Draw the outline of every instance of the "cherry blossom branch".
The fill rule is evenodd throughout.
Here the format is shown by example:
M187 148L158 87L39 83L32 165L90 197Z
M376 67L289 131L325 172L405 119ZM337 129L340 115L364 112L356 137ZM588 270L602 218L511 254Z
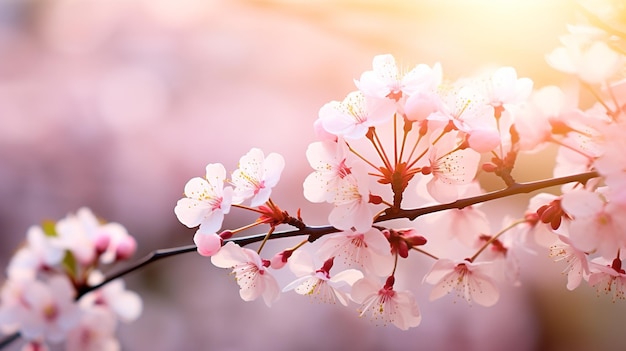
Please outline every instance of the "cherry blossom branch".
M420 208L407 210L390 208L374 221L381 222L394 219L404 218L413 220L420 216L449 209L461 209L476 204L510 196L534 191L554 186L575 182L585 183L590 179L600 176L597 172L592 171L563 177L524 183L516 183L504 189L472 197L461 199L451 203L428 206ZM77 300L86 294L103 286L112 281L128 274L153 262L169 257L198 250L194 244L178 247L162 249L153 251L137 262L130 266L108 277L97 285L83 287L78 289ZM308 242L313 242L322 236L341 231L331 226L304 226L299 229L273 232L270 239L274 239L308 235ZM267 234L266 233L224 240L234 242L241 246L245 246L263 240ZM19 338L20 333L13 333L0 341L0 349L4 348Z
M518 194L527 193L553 186L576 182L584 183L590 179L600 176L596 171L583 173L569 176L524 183L516 183L505 189L459 200L446 204L442 204L407 210L397 210L391 213L388 212L377 218L375 222L381 222L393 219L404 218L411 220L423 215L450 209L461 209L468 206ZM111 281L127 274L157 260L185 253L196 251L196 245L188 245L179 247L155 250L133 265L107 278L99 284L79 290L77 299L89 292L99 288ZM274 239L308 235L308 241L313 242L322 236L341 231L331 226L305 226L299 229L273 232L270 239ZM266 233L224 240L232 241L241 246L245 246L253 243L262 241L265 237Z

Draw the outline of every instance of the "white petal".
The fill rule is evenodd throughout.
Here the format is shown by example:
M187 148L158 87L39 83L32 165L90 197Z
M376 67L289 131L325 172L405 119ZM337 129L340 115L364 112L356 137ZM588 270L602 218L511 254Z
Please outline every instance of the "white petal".
M565 212L575 217L589 217L595 215L601 211L604 205L604 203L598 194L584 190L573 190L563 195L561 202L561 205Z
M225 244L216 254L211 257L211 262L216 266L222 268L231 268L239 264L247 262L248 258L241 247L231 241Z

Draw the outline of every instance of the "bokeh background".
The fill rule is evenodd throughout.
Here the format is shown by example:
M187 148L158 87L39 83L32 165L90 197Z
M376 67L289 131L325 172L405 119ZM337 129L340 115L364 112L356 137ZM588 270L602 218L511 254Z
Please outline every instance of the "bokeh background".
M273 199L291 213L301 206L308 222L323 225L327 208L305 205L300 182L310 171L303 152L314 137L312 125L322 104L341 99L354 88L353 80L370 67L374 54L393 53L402 67L441 62L447 79L456 79L496 66L513 65L521 76L533 78L536 87L552 84L572 84L571 80L546 66L544 55L558 45L558 38L578 16L570 0L443 0L437 1L273 0L0 0L0 267L4 267L29 226L45 219L57 219L86 205L104 219L121 223L139 240L138 258L155 249L190 244L193 232L177 222L172 210L188 178L203 175L205 164L219 161L233 171L239 157L253 147L283 154L288 164ZM585 286L569 293L559 266L543 253L523 258L523 287L503 289L501 301L492 308L472 307L448 297L429 304L427 297L431 287L420 284L429 261L413 258L414 267L403 269L403 285L415 292L423 314L422 326L403 333L393 327L374 327L366 318L358 319L355 309L314 303L294 294L286 294L269 310L262 301L242 302L232 278L198 255L188 254L160 261L126 277L127 285L144 297L144 315L135 323L118 327L123 350L618 350L626 344L623 327L625 307ZM553 150L523 161L518 179L527 180L549 177ZM520 196L512 200L486 205L486 209L522 211L526 197ZM233 228L252 219L232 214L224 225ZM489 178L482 180L485 187L497 188L500 184ZM496 212L495 221L499 226L502 213ZM8 349L20 349L20 341Z

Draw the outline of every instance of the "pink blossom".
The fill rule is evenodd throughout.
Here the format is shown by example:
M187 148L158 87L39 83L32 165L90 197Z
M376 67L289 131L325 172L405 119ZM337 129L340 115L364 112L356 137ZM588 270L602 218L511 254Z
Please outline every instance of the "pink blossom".
M365 95L383 98L388 98L396 101L407 95L411 95L420 90L433 90L440 83L442 78L441 68L438 63L432 68L424 64L420 64L405 74L401 74L392 55L388 54L374 56L373 62L373 70L364 72L361 76L359 81L354 81L357 86Z
M387 275L391 272L393 265L393 258L390 252L390 247L389 243L381 231L375 228L372 228L364 233L349 231L333 234L324 237L322 244L316 253L320 257L340 257L344 259L344 263L349 264L354 264L364 268L366 272L371 272L380 276Z
M88 265L94 262L97 252L95 245L95 240L99 234L100 223L90 209L86 208L81 208L74 214L69 214L64 218L58 221L55 226L55 230L62 244L66 249L70 250L79 263L83 265Z
M347 269L331 276L330 271L333 265L334 257L327 259L321 267L317 268L313 263L313 259L307 252L298 250L289 261L289 266L291 270L298 278L283 288L283 292L292 290L301 295L307 295L326 303L334 303L338 300L342 305L347 306L349 300L348 293L351 287L355 282L364 276L360 271L353 269Z
M217 231L221 227L223 220L225 214L229 213L233 194L233 189L230 187L224 187L224 182L226 178L226 170L222 164L210 164L206 166L206 173L205 178L194 177L186 183L184 192L186 197L179 200L178 201L174 211L179 221L190 228L200 226L199 231L208 233Z
M304 195L306 199L312 202L329 202L333 200L341 180L351 173L352 160L346 144L342 139L336 142L328 141L311 143L307 149L306 155L310 165L316 170L308 176L303 183Z
M116 351L120 350L120 345L115 336L115 328L117 324L115 317L107 308L100 306L94 306L83 310L82 316L78 325L68 332L66 343L66 350L71 351Z
M214 233L206 233L196 232L194 236L193 240L197 248L198 253L203 256L211 256L218 252L222 246L223 240L218 234Z
M626 235L623 228L626 228L626 219L623 214L626 209L624 206L605 201L600 194L584 190L574 190L563 194L561 203L563 208L573 219L568 227L570 239L573 245L583 251L590 252L597 250L599 254L606 258L613 257L618 250L626 247Z
M41 227L37 226L33 226L28 229L26 245L18 250L11 259L7 268L7 272L10 279L20 277L34 279L39 270L53 267L60 263L65 253L65 251L59 239L45 234Z
M252 301L261 296L268 307L279 297L279 288L277 282L267 269L269 262L265 263L255 251L241 247L232 242L227 242L219 252L211 257L211 262L216 266L222 268L232 268L237 282L240 288L240 296L245 301Z
M559 235L560 241L550 247L550 256L554 258L555 261L559 261L564 260L567 264L566 268L561 272L568 275L567 288L569 290L573 290L580 285L581 281L589 275L589 267L586 253L574 247L569 239L565 236Z
M430 295L430 301L440 298L455 289L458 296L464 299L469 303L473 301L482 306L492 306L499 300L499 291L491 276L492 273L491 268L492 263L488 262L480 262L476 263L465 260L457 262L447 259L439 259L424 278L425 282L435 285Z
M587 33L579 31L577 27L570 27L571 34L560 38L563 46L555 49L545 57L547 61L553 68L563 72L576 75L583 81L592 84L603 83L616 74L621 67L624 61L623 56L610 48L610 46L599 38L594 38Z
M623 137L626 135L626 123L622 117L617 123L612 123L602 127L600 130L604 141L602 144L603 153L594 161L594 165L597 169L605 178L605 182L611 190L607 195L613 203L614 202L626 205L626 167L624 166L626 163L626 138Z
M285 165L284 158L280 155L275 153L271 153L265 158L263 151L257 148L253 148L239 160L239 168L232 173L232 183L235 187L233 196L234 202L239 204L248 199L251 199L250 205L254 208L263 204L269 199L273 187L277 185Z
M142 299L138 294L132 291L126 290L124 280L118 279L108 283L100 288L87 294L80 299L79 304L84 309L96 305L106 307L120 319L125 322L130 322L136 320L141 314L143 307ZM100 283L105 278L99 271L95 271L90 274L88 281L90 285L95 285Z
M468 247L472 247L479 235L490 231L490 226L485 213L476 206L469 206L462 209L453 209L425 216L425 220L437 226L437 228L441 233L446 235L450 238L455 238Z
M565 122L564 120L574 111L573 106L568 100L566 96L561 89L555 86L546 86L532 93L529 103L518 106L515 110L514 117L515 128L520 138L520 150L532 150L543 143L549 140L552 136L553 124Z
M365 136L369 128L381 125L390 121L396 110L394 102L387 99L372 98L365 96L359 90L348 94L342 102L336 101L329 102L322 107L319 112L319 118L324 129L329 133L348 139L359 139Z
M436 144L431 147L429 158L429 165L422 168L422 173L432 175L431 179L427 184L428 193L436 200L441 203L449 203L458 199L459 193L458 185L467 184L471 182L475 176L480 158L480 154L470 149L456 150L455 139L454 133L448 133Z
M500 144L500 133L494 117L494 108L490 106L480 87L474 82L458 82L454 85L446 88L441 92L442 106L438 110L428 116L428 120L438 123L441 127L445 127L451 122L456 129L468 135L469 146L479 152L485 152L490 151Z
M366 277L354 283L351 295L352 299L357 303L361 304L359 311L361 317L369 314L372 321L384 325L393 324L402 330L407 330L411 327L415 327L419 325L421 321L421 316L419 308L411 292L407 291L399 292L393 289L395 278L391 275L382 287L379 282L375 281L370 278Z
M134 238L128 234L127 230L120 223L109 223L102 225L99 229L99 233L95 240L106 238L107 245L106 246L100 257L100 261L105 264L112 263L116 261L130 258L134 253L136 249L136 242Z
M64 340L68 331L78 324L80 312L74 301L76 292L67 278L60 276L55 276L45 283L38 280L16 282L19 286L15 291L19 293L19 297L12 309L7 310L3 307L3 312L12 311L8 316L0 312L0 324L19 325L19 330L22 336L27 339L44 339L54 343ZM3 305L6 304L3 293Z
M533 86L533 81L528 78L518 78L515 68L511 67L501 67L494 72L488 81L486 86L488 103L493 106L496 110L500 108L506 108L510 105L515 105L524 102L531 94Z
M608 259L598 258L593 260L591 264L592 273L590 274L588 284L597 288L599 294L602 290L607 294L612 294L612 298L614 302L618 299L622 300L626 299L626 273L622 267L622 261L618 258L613 259L611 264Z
M369 190L366 175L361 172L356 172L348 175L340 180L332 202L335 206L329 215L328 219L330 224L336 228L342 230L350 230L354 229L360 232L366 232L371 228L373 221L373 214L369 205Z

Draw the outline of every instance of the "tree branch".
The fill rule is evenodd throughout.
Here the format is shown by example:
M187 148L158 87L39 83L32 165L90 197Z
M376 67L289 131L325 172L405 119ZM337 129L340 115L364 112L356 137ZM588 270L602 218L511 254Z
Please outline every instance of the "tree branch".
M396 210L390 209L384 214L376 219L376 223L394 219L405 218L413 220L422 215L450 209L461 209L468 206L518 194L526 193L554 186L573 182L586 183L588 180L599 176L598 172L593 171L569 176L524 183L516 183L504 189L468 198L458 200L448 204L441 204L406 210ZM160 259L190 252L196 251L195 245L177 247L155 250L137 262L121 271L110 276L97 285L80 288L77 294L77 300L86 294L103 286L112 281ZM309 235L308 241L313 242L323 236L341 231L331 226L305 226L300 229L275 232L271 234L272 239ZM231 241L243 246L262 241L266 234L258 234L244 237L227 239L226 242ZM13 333L0 342L0 350L19 338L19 333Z

